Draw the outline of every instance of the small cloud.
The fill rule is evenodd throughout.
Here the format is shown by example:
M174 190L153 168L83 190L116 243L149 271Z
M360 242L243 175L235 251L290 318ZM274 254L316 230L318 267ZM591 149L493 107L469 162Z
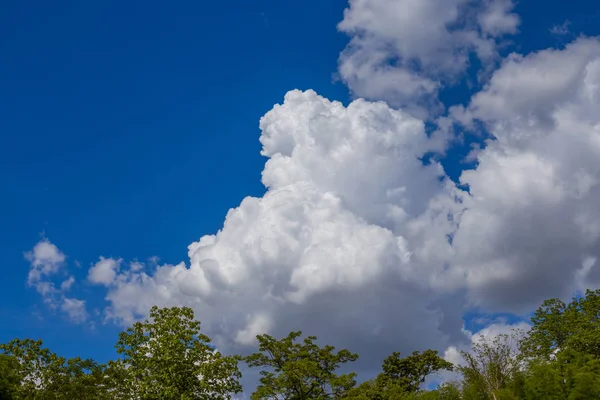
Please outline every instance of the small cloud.
M77 299L64 297L61 306L61 310L65 313L71 322L78 323L82 323L86 321L88 316L85 306L85 301Z
M74 284L75 280L73 276L70 276L68 279L62 282L60 288L62 289L60 290L64 292L69 291L73 284Z
M89 269L88 274L88 280L93 283L108 286L113 283L120 264L123 261L120 259L106 258L100 257L99 261Z
M85 301L72 298L67 298L64 293L71 289L76 279L72 276L62 281L58 289L54 280L56 275L64 271L66 258L65 254L47 239L43 237L32 249L24 254L25 259L30 262L30 268L27 280L28 285L34 287L38 293L42 296L43 302L52 310L58 310L66 315L70 321L77 323L84 323L87 319L87 312L85 308Z
M45 278L58 272L66 259L65 255L53 244L49 240L44 238L37 243L32 250L24 254L25 259L30 262L30 270L28 276L28 284L34 286Z
M131 262L130 265L130 270L136 272L141 270L144 268L144 264L139 262Z
M30 262L30 268L27 279L27 284L35 289L43 298L44 302L55 308L55 295L59 292L55 287L50 277L59 273L63 266L66 259L65 255L53 244L48 239L43 238L29 251L24 254L25 259Z
M569 27L571 23L568 19L566 21L559 25L554 25L550 30L550 31L553 35L562 36L566 35L570 33L570 31Z

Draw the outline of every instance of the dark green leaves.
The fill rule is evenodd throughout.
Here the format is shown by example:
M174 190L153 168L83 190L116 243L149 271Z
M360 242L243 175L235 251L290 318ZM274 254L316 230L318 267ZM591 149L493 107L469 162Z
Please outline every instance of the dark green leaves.
M0 400L12 400L16 398L16 391L21 381L21 379L18 373L18 363L17 359L11 356L0 354Z
M16 339L9 343L0 346L2 353L17 362L12 362L12 373L20 383L13 389L13 398L18 399L36 399L68 400L76 398L83 398L93 400L106 398L104 379L104 366L98 364L92 360L83 360L79 358L67 359L58 356L42 346L42 341L24 340Z
M396 352L384 360L383 367L383 373L381 377L390 382L402 387L408 392L415 392L419 390L420 386L428 375L441 370L453 371L453 365L440 357L436 351L431 350L427 350L421 353L415 351L410 356L403 358L400 357L400 353Z
M335 373L341 364L357 360L358 356L346 350L341 350L336 353L333 346L320 347L315 342L317 337L311 336L304 339L302 343L295 342L301 336L301 332L292 332L285 338L277 340L268 335L258 335L259 351L245 359L250 367L262 367L260 385L252 395L252 399L340 399L355 385L354 373L339 375Z
M555 351L570 349L582 353L600 357L600 290L592 291L588 290L583 298L575 298L568 305L557 299L546 300L535 313L532 319L533 326L528 337L523 343L523 352L530 357L542 357L549 360Z
M430 374L442 370L453 370L453 365L440 357L436 351L430 350L422 352L413 352L410 356L402 358L399 352L395 352L384 360L382 368L383 372L378 375L376 379L364 383L349 393L349 398L356 399L389 400L394 399L408 399L412 395L416 395L419 391L421 385Z

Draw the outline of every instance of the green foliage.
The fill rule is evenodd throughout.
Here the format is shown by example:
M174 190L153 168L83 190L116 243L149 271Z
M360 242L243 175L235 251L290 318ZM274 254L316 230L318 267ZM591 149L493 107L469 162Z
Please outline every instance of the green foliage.
M15 399L15 392L21 380L17 372L18 370L18 361L13 357L4 354L0 354L0 400L11 400Z
M427 350L421 353L415 352L407 357L402 358L399 352L395 352L383 361L383 372L378 375L376 379L365 382L349 393L348 398L357 399L392 400L395 399L405 399L414 398L414 396L419 390L426 377L435 372L442 370L453 371L453 365L440 357L436 351L431 350ZM443 387L444 395L449 396L453 389L449 387ZM442 395L442 392L438 392L434 395Z
M472 347L471 352L461 352L466 364L457 368L464 378L464 389L466 399L492 399L496 400L512 398L510 389L518 375L519 369L519 360L516 350L519 332L512 335L499 335L490 340L482 336Z
M532 318L533 327L526 336L521 332L476 341L470 351L461 353L465 362L457 367L441 358L436 351L414 352L406 358L395 352L384 360L381 371L376 378L356 385L355 373L339 374L338 369L344 364L356 360L358 356L346 350L335 352L333 346L318 346L314 335L297 342L302 332L293 332L279 341L267 335L258 335L259 351L244 359L250 367L261 367L260 384L250 398L277 400L329 399L368 400L577 400L600 399L600 291L587 291L585 296L567 304L557 299L546 300ZM120 334L116 347L121 357L103 366L90 359L60 357L44 347L41 341L15 339L10 343L0 345L0 400L160 400L230 399L233 394L241 392L238 362L243 359L238 356L223 356L209 345L211 339L200 333L200 325L189 308L153 308L149 319L135 324ZM433 390L422 390L421 386L428 375L441 370L458 371L461 379L456 382L446 383Z
M260 351L244 359L250 367L262 367L260 385L250 398L255 399L340 399L355 385L355 373L337 375L335 372L342 364L356 360L358 356L346 350L341 350L335 354L333 346L319 347L315 342L317 338L313 336L306 337L301 344L294 341L301 336L302 332L292 332L286 337L279 341L268 335L261 335L257 336Z
M570 351L563 351L553 361L541 360L536 360L529 365L527 378L524 383L525 395L526 400L565 399L571 400L580 399L595 399L600 398L600 360L593 356L580 354Z
M522 353L528 357L541 358L549 360L556 351L570 349L583 354L589 354L600 358L600 290L593 291L587 290L585 296L578 299L574 298L568 305L558 299L552 299L545 301L532 318L533 326L522 346Z
M179 399L183 400L202 399L230 399L232 394L241 392L241 387L238 381L241 375L237 367L239 357L227 357L212 349L208 344L210 340L207 336L200 333L200 322L194 320L194 312L188 307L159 308L155 306L150 311L150 320L136 323L120 335L116 347L122 359L111 364L110 369L111 375L118 384L117 391L119 396L125 395L129 398L150 399Z
M42 341L24 340L16 339L7 344L1 345L0 349L5 356L9 356L15 361L12 366L12 373L18 377L19 384L13 388L13 395L14 399L57 400L68 400L76 398L83 398L92 400L106 398L102 383L104 378L103 367L92 360L83 360L79 358L67 359L58 356L42 346Z
M415 392L419 390L420 386L425 380L426 377L435 372L442 370L453 371L453 365L440 357L437 351L431 350L427 350L421 353L415 351L408 357L401 358L400 353L396 352L384 360L382 377L384 381L394 384L403 388L408 392Z
M424 391L416 393L413 397L417 400L458 400L462 399L460 387L457 383L445 383L436 389L431 391Z

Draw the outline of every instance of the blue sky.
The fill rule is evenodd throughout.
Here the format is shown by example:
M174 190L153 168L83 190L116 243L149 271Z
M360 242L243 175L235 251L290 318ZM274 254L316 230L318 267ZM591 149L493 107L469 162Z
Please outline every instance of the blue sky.
M0 162L2 211L1 252L7 256L1 303L3 341L15 336L43 337L57 351L87 352L89 340L76 328L40 308L37 293L25 285L28 266L22 255L44 234L60 247L69 248L69 258L88 266L101 254L142 259L158 255L164 261L177 262L186 256L186 245L203 234L219 230L227 210L247 195L261 195L260 173L264 160L259 154L258 119L290 89L314 87L334 98L344 99L348 93L342 84L331 84L337 55L347 39L334 28L345 2L335 0L324 6L316 1L295 7L278 1L240 2L229 4L214 2L177 2L166 8L161 2L105 2L93 5L76 2L43 3L3 2L1 46L4 61L0 67L2 138ZM43 324L31 313L35 310L45 315ZM110 351L112 336L99 352ZM73 333L66 344L63 340L65 333Z
M118 325L101 323L106 291L85 281L89 268L101 256L144 261L158 255L160 264L188 263L187 245L222 228L228 209L237 207L246 196L261 197L266 191L260 180L265 161L261 154L259 119L291 89L313 89L322 97L348 104L352 97L345 83L334 79L340 54L350 39L336 28L348 3L342 0L270 1L234 1L226 2L115 2L34 2L4 1L0 7L0 181L0 252L3 256L3 286L0 295L0 343L15 337L42 338L51 349L69 356L90 356L103 360L112 356ZM562 48L582 33L588 36L600 35L600 9L591 1L561 1L521 1L513 11L521 17L520 29L499 52L503 56L514 51L525 54L548 48ZM86 301L94 326L69 322L61 313L50 310L33 287L27 287L28 262L23 256L44 236L66 254L69 273L76 278L75 294ZM467 81L476 82L476 66L456 85L443 87L439 97L446 106L466 104L482 85L467 86ZM462 161L472 141L481 141L467 132L467 144L451 146L443 163L447 175L456 180L466 166ZM551 29L569 20L567 34L551 33Z

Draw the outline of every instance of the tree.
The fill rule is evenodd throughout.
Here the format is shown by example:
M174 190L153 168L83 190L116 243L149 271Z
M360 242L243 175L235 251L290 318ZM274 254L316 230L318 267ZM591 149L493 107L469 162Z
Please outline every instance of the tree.
M12 400L15 398L16 390L20 382L20 378L17 372L18 370L18 361L13 357L4 354L0 354L0 400Z
M12 362L12 369L19 381L13 392L14 397L19 399L54 400L68 400L78 398L83 398L93 400L106 398L103 382L104 374L104 367L90 359L84 360L79 358L67 359L59 356L44 347L41 340L37 341L29 339L16 339L7 344L0 345L0 349L6 357L10 357L16 362Z
M444 360L443 358L439 357L438 352L433 350L427 350L421 353L415 351L409 356L402 358L400 352L395 352L390 356L384 360L382 378L387 381L403 388L408 392L417 392L428 375L441 370L453 371L453 364Z
M335 347L331 346L320 347L314 342L318 339L313 336L306 337L302 343L294 343L303 333L299 332L292 332L285 338L277 340L267 334L256 336L259 343L259 351L244 359L250 367L262 367L260 384L251 397L253 400L266 399L302 400L307 399L340 399L355 385L355 373L338 375L334 372L343 364L357 360L358 356L345 349L334 353Z
M42 347L42 340L36 341L29 339L15 339L9 343L1 345L0 348L3 354L10 356L17 360L15 373L19 376L21 383L16 389L15 394L17 398L28 399L34 399L61 398L63 393L64 375L64 365L66 359L58 356L46 348Z
M400 352L395 352L384 360L382 368L384 370L373 380L366 381L350 392L348 397L355 399L373 399L380 400L412 398L420 389L421 384L425 381L426 377L435 372L442 370L453 370L453 365L440 357L437 351L431 350L427 350L421 353L416 351L409 356L402 358ZM444 388L446 392L450 393L452 388Z
M555 356L557 351L571 349L583 354L589 354L600 358L600 290L592 291L587 289L585 297L573 298L571 303L567 304L558 299L546 300L534 314L532 318L532 327L527 338L522 342L522 351L528 358L542 358L548 360Z
M466 392L466 397L480 400L492 399L496 400L513 398L509 395L511 385L514 381L519 371L519 364L518 353L516 349L518 338L522 333L516 330L512 335L502 334L497 336L492 339L488 339L481 335L480 340L473 345L471 352L461 352L462 356L465 361L465 365L457 367L463 376L464 380L463 392Z
M436 389L431 391L426 391L420 392L414 395L415 400L462 400L461 391L458 384L455 382L450 382L443 384Z
M141 399L183 399L187 400L204 399L229 399L232 394L241 392L239 381L241 374L236 366L240 357L223 355L209 346L210 338L200 332L200 322L194 320L193 310L186 307L160 308L153 306L150 312L150 320L139 322L120 334L116 347L122 358L111 364L110 370L115 382L121 385L114 389L115 394L124 394L126 398Z
M538 359L530 363L524 385L525 399L530 400L596 399L600 397L600 360L590 355L583 355L570 350L559 352L556 358L550 361Z
M65 399L74 399L101 400L110 398L108 389L106 371L106 366L91 359L83 359L76 357L67 360L63 367L64 373L64 380L63 391Z

